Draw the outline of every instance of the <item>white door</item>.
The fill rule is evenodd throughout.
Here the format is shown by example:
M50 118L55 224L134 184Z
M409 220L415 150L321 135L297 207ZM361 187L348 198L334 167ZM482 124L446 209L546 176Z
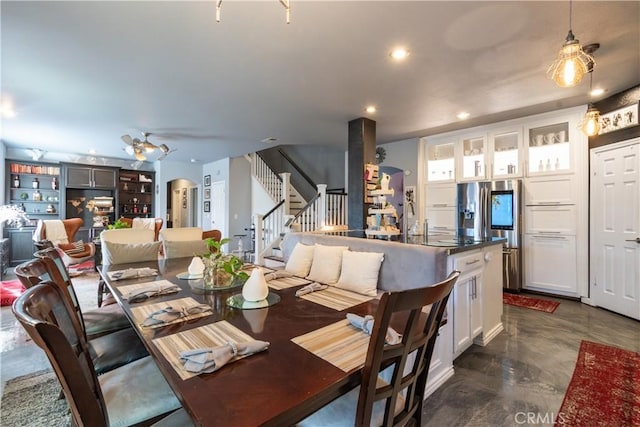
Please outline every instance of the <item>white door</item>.
M181 210L182 204L181 190L177 189L173 190L172 203L172 221L173 227L181 227L181 222L182 214L181 216L182 208Z
M590 205L591 227L591 247L590 254L591 276L590 284L591 295L596 305L636 319L640 319L640 138L592 150L591 159L591 201Z
M216 229L221 231L223 239L229 237L226 229L225 200L225 181L217 181L212 183L211 190L211 229Z

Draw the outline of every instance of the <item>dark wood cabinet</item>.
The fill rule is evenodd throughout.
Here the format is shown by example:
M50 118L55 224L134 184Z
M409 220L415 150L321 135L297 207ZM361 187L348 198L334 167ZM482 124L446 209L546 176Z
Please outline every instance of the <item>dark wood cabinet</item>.
M121 170L119 174L118 195L118 209L120 217L133 218L137 217L148 218L154 217L154 172L131 170Z
M32 237L35 227L24 227L26 228L17 229L5 228L4 232L6 237L9 239L9 249L10 265L14 266L20 263L33 259L33 255L36 250L33 243Z
M116 186L116 180L118 169L114 168L97 168L84 166L66 165L65 170L66 181L65 183L67 188L95 188L114 189Z

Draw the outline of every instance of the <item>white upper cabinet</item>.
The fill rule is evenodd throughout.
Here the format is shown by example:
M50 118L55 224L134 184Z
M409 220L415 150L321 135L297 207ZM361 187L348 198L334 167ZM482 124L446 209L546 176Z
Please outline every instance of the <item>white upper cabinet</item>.
M487 141L485 136L481 133L462 137L458 142L459 148L458 150L460 162L459 167L460 174L459 181L464 181L483 180L487 178L486 157L487 159Z
M523 163L522 144L522 128L515 127L510 129L502 129L491 132L489 136L489 155L488 163L491 174L488 178L493 179L505 179L509 178L522 177L523 173L522 168Z
M455 182L456 178L455 163L455 141L451 140L444 140L426 144L426 150L427 164L426 173L427 182Z
M527 165L526 176L532 176L565 173L571 173L574 169L574 152L577 140L580 136L576 120L572 116L551 118L532 123L525 127L525 142Z

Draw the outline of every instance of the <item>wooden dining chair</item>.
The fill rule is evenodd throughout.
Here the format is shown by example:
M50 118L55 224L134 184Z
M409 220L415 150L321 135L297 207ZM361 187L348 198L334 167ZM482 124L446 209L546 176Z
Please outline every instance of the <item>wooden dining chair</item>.
M87 333L89 328L94 331L98 331L101 323L109 324L115 327L118 323L109 320L109 313L116 313L113 309L106 307L104 309L90 310L83 312L79 306L77 296L70 280L65 281L59 271L55 261L45 256L20 265L18 277L27 277L32 284L38 278L41 282L48 281L58 287L75 316L80 331L87 342L95 369L99 375L149 355L146 349L120 308L120 314L125 323L120 323L120 329L113 329L108 333L105 327L99 334L91 335ZM52 247L39 252L41 256L44 251L55 251ZM19 279L27 287L23 278ZM57 264L62 261L58 259Z
M118 426L147 425L180 408L180 404L151 357L146 357L98 376L90 356L90 350L80 328L72 309L60 288L51 282L43 282L26 290L14 303L13 310L16 317L32 339L46 354L61 384L73 418L72 426Z
M303 420L297 425L304 426L403 426L410 425L420 427L422 423L422 404L431 360L440 325L449 296L460 273L455 270L443 281L424 288L386 292L382 295L376 314L359 387L340 397ZM389 345L385 343L386 332L395 314L393 327L402 334L402 340L399 344ZM390 382L383 381L380 374L386 369L392 370ZM397 328L399 318L403 319L401 328ZM428 314L422 310L428 306Z

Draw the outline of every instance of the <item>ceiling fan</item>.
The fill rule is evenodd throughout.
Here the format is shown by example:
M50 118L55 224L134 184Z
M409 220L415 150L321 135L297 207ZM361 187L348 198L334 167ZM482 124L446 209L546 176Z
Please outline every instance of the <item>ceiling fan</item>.
M152 153L157 149L162 153L157 160L159 161L164 159L167 155L176 149L171 149L165 144L156 145L148 141L148 137L152 134L148 132L143 132L144 140L134 138L129 135L123 135L121 138L127 145L124 150L129 154L134 156L139 161L143 161L147 159L145 153L149 154Z

